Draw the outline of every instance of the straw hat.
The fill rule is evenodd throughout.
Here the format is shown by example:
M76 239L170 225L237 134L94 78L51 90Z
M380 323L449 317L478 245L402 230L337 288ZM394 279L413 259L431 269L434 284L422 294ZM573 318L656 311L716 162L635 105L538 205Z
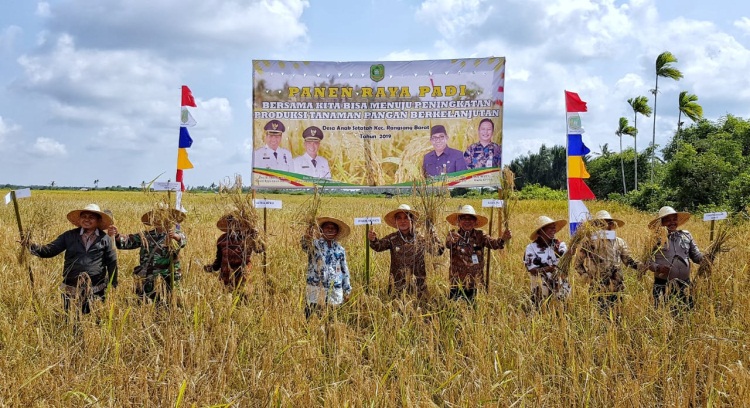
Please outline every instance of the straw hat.
M673 207L667 206L663 206L659 211L657 217L652 220L648 224L650 228L655 228L661 225L661 220L668 215L677 214L677 225L680 226L689 220L690 216L690 213L684 212L679 212L675 211Z
M624 226L625 222L621 220L613 218L608 211L604 210L599 210L596 214L594 218L594 224L599 226L606 227L606 222L602 225L601 221L606 221L610 220L614 222L618 228Z
M178 209L168 208L166 205L160 204L157 209L149 211L142 215L141 219L142 223L148 226L153 226L156 224L161 224L166 221L170 223L178 224L182 222L186 219L186 214Z
M253 226L248 219L242 216L242 214L237 211L232 211L222 216L217 222L217 228L224 232L230 231L229 224L232 224L233 229L241 231L250 231L253 227Z
M67 214L67 219L73 224L78 227L80 227L80 214L83 212L88 212L98 214L101 218L98 227L103 230L105 230L114 223L113 222L112 218L108 213L101 211L99 206L93 203L86 205L83 209L73 210Z
M405 213L412 216L413 221L419 218L420 214L416 211L412 210L410 206L406 204L400 204L398 208L388 213L384 216L384 220L386 224L394 228L398 228L397 227L395 219L396 214L401 213Z
M557 231L560 231L567 223L567 221L562 219L558 220L553 220L552 218L545 216L539 216L535 223L535 227L534 232L531 233L530 238L531 241L535 241L539 234L539 230L551 224L555 224Z
M477 219L476 226L478 228L482 227L488 223L488 218L477 214L474 208L470 205L464 205L459 207L458 211L451 214L446 217L446 220L452 225L458 226L458 217L462 215L472 215Z
M329 217L319 217L316 219L319 227L321 227L324 223L329 222L333 223L338 226L339 231L336 237L338 239L342 239L346 237L350 234L350 227L344 222L335 218Z

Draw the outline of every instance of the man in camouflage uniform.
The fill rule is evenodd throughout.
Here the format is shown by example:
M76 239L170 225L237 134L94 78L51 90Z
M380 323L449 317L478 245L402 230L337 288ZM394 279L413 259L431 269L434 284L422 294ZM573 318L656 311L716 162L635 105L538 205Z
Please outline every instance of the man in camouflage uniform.
M145 225L154 227L154 229L136 234L120 235L115 228L115 242L118 249L128 250L140 248L140 256L139 265L133 269L136 276L136 294L142 299L148 298L155 302L161 299L155 288L156 279L160 277L164 280L167 292L170 294L181 278L181 266L179 258L180 250L185 247L187 240L183 232L175 229L175 225L185 220L185 213L175 209L160 208L143 214L141 220Z
M639 265L632 257L627 244L622 238L615 236L615 229L621 227L625 224L622 220L614 219L606 210L598 211L592 223L601 228L591 239L583 244L576 254L575 269L585 281L590 282L590 293L597 298L601 312L606 312L615 305L624 289L623 276L623 265L638 270Z

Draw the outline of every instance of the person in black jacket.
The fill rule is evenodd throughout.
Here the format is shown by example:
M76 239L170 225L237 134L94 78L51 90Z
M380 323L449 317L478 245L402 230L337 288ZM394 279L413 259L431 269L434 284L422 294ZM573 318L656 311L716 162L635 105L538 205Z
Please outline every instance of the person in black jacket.
M63 271L63 280L60 286L65 310L69 311L74 304L80 308L81 313L88 314L91 310L91 301L96 298L104 300L107 286L111 283L112 287L117 287L117 258L115 248L110 237L106 231L114 224L111 216L101 210L97 204L89 204L85 208L71 211L67 215L68 220L77 228L66 231L51 242L45 245L34 244L25 239L22 244L30 249L32 254L41 258L51 258L65 251L65 257Z

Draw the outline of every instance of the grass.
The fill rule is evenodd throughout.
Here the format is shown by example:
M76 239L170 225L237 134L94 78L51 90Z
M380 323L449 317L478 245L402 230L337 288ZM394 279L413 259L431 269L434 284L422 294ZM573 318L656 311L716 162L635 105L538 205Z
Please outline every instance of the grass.
M230 203L221 195L186 195L182 198L190 218L182 225L189 241L183 253L184 276L174 309L140 305L132 291L132 270L138 260L136 251L120 251L121 284L94 313L73 326L62 315L58 286L63 259L30 258L38 302L34 302L26 268L18 264L17 226L11 205L0 213L0 278L5 285L0 294L0 406L443 406L741 406L750 399L749 342L750 304L749 251L735 244L747 241L750 231L741 228L728 244L733 250L715 259L710 285L698 279L696 310L679 318L651 306L651 273L639 280L634 270L626 272L626 288L619 325L599 314L587 291L573 279L573 295L564 309L545 313L528 313L528 277L521 260L533 220L541 214L563 219L567 213L566 202L522 201L515 208L509 225L515 237L504 251L493 251L490 293L480 293L475 308L447 301L447 256L427 263L430 298L422 304L409 297L392 300L387 297L388 254L373 254L371 292L364 294L364 227L352 227L352 235L344 241L354 286L353 299L337 311L306 323L303 311L306 257L298 245L304 226L292 221L305 208L307 196L272 196L283 201L283 210L268 210L268 261L266 277L256 254L246 302L226 292L216 276L202 272L202 265L212 261L219 231L214 225ZM48 242L70 227L64 215L93 201L113 212L121 233L141 230L140 216L165 197L140 193L35 191L31 198L20 201L25 229L32 231L34 242ZM351 223L354 217L383 215L402 202L413 203L412 198L332 198L322 197L323 211ZM628 224L617 232L635 249L642 248L649 235L646 225L653 216L611 204L589 203L591 213L604 208ZM444 217L461 204L471 204L481 212L481 199L447 199L436 225L442 239L449 228ZM708 226L695 218L686 225L703 249L708 245Z

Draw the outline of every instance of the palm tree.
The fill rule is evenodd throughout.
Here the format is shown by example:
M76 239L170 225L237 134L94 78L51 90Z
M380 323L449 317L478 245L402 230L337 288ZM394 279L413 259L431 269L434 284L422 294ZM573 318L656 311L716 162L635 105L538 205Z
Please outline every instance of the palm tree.
M678 103L679 107L677 137L680 136L681 127L683 123L681 120L682 113L686 115L691 121L695 122L703 117L703 109L701 105L697 103L698 98L695 94L690 94L686 91L682 91L679 95Z
M628 99L628 102L632 108L634 112L634 125L633 127L635 131L633 135L634 139L635 160L634 167L635 177L634 184L634 188L636 192L638 189L638 168L637 163L638 159L637 146L637 114L641 114L647 117L650 117L652 112L651 108L648 105L648 101L647 97L643 96L639 96L637 97Z
M94 189L97 189L98 187L99 179L95 179L94 182Z
M620 139L620 148L621 166L623 186L623 194L627 193L625 178L624 161L622 147L622 139L623 135L635 136L637 132L635 128L631 126L629 126L628 121L624 116L619 119L619 125L617 130L615 133ZM636 157L636 163L637 161L637 155Z
M654 96L654 105L653 109L654 115L652 140L651 147L655 146L656 107L658 88L658 78L663 77L678 80L683 77L682 73L678 69L671 66L672 63L676 63L678 61L676 57L668 51L665 51L657 57L655 65L655 71L656 75L655 88L651 90L651 91ZM654 169L655 149L654 147L651 154L651 181L653 182Z

